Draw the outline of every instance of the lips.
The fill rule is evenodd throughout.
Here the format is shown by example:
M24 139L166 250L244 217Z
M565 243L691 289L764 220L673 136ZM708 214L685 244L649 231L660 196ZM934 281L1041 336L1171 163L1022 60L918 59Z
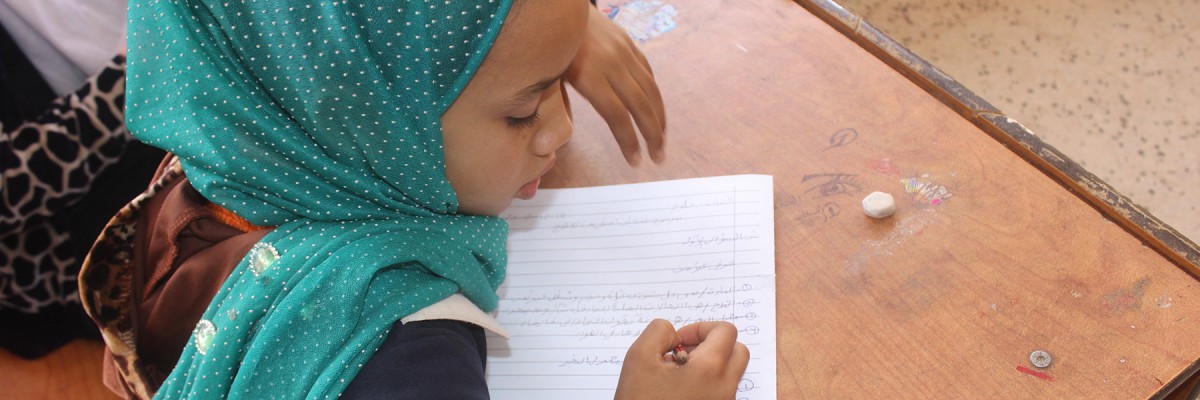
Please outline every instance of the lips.
M540 184L540 177L532 181L527 183L520 188L516 193L516 197L523 200L530 200L536 195L537 189Z
M550 162L546 166L537 176L535 179L525 184L519 188L516 194L516 197L523 200L530 200L535 196L541 181L541 178L555 165L556 159L552 158Z

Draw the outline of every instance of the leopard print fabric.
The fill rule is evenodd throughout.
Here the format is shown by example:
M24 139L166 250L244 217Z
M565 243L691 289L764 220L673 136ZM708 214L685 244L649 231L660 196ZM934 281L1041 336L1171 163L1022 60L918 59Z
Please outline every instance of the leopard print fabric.
M50 306L79 304L77 276L81 255L71 245L69 229L51 219L55 214L76 203L88 192L94 179L107 168L117 163L131 138L123 122L124 115L125 57L117 57L78 91L58 99L38 118L15 127L1 127L4 133L0 137L0 287L0 309L34 314Z
M106 368L115 368L121 382L106 383L114 390L121 389L126 398L139 399L151 399L159 385L166 377L166 372L156 370L142 362L137 355L134 312L137 308L133 285L134 275L133 255L137 223L145 204L166 187L184 176L182 168L174 156L165 161L163 171L147 191L137 197L117 213L103 230L83 264L80 276L80 290L83 307L99 327L112 361Z

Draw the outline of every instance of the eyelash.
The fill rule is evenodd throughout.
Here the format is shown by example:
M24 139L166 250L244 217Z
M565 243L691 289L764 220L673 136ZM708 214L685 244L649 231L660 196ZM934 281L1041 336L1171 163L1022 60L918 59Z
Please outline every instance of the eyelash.
M539 112L537 111L527 117L507 117L507 123L511 128L522 129L531 128L536 125L539 119Z

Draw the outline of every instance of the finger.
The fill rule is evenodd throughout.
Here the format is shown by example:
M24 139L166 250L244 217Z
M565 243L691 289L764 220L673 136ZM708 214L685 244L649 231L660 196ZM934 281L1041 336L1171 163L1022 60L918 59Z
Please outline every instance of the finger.
M657 147L661 147L662 137L661 125L646 94L641 90L639 85L630 73L623 73L610 78L609 84L614 88L616 94L636 123L644 138L648 140L653 140L657 143Z
M662 95L659 91L659 85L654 78L654 68L650 66L650 61L646 59L646 54L642 54L642 49L638 48L630 38L626 37L626 41L630 45L625 49L628 49L628 53L633 54L641 68L628 68L637 80L637 84L642 86L642 90L650 97L650 101L654 102L659 116L659 121L662 125L662 131L667 131L667 117L664 106L662 108Z
M641 160L640 145L635 132L633 123L630 119L626 108L618 95L610 85L591 85L575 86L592 105L606 122L610 129L628 163L633 166L639 165Z
M710 354L725 360L730 356L737 338L737 329L733 324L723 321L704 321L685 326L677 332L684 346L694 346L693 355Z
M750 355L748 348L743 344L735 341L727 367L727 371L731 373L733 378L740 378L745 372L747 368Z
M570 120L573 124L573 111L571 107L570 97L567 88L567 82L563 79L560 83L560 90L563 101L569 122Z
M667 121L664 104L662 97L657 84L654 78L654 72L652 67L645 55L636 45L631 38L627 37L628 51L632 53L644 69L645 74L643 78L637 74L634 74L643 90L651 97L651 101L658 106L655 109L663 135L660 136L656 146L649 143L647 145L652 158L656 162L662 162L665 157L664 145L665 133L667 130Z
M658 117L662 128L666 130L665 109L663 99L659 88L653 75L648 71L639 69L638 71L633 71L632 74L642 89L650 99Z
M676 346L680 341L678 333L670 322L662 319L656 319L651 321L630 347L628 354L639 359L645 359L650 358L663 359L663 355Z
M642 135L646 142L648 151L652 158L656 163L660 163L664 160L665 156L666 117L664 104L661 93L657 84L652 75L642 69L634 67L630 69L630 74L637 83L639 87L648 99L650 108L658 122L658 127L657 134L643 130Z
M654 74L651 64L650 64L642 51L636 45L631 38L627 36L626 38L628 43L627 47L631 49L634 55L650 75L653 76Z

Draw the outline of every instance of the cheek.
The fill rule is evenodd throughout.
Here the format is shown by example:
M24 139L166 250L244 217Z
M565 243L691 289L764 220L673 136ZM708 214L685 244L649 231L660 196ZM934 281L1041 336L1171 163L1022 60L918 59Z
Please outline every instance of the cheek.
M476 127L476 135L458 136L451 133L447 134L445 142L447 178L457 194L461 213L493 215L508 207L520 186L524 184L522 174L522 163L526 150L518 135L503 128L487 127Z
M481 175L486 178L479 186L488 188L491 196L504 199L510 199L518 187L523 184L521 174L521 161L523 157L524 146L518 144L502 142L496 142L487 148L488 155L481 158L479 167L487 172Z
M517 190L524 183L517 183L518 178L513 171L517 170L513 163L501 160L493 162L481 163L470 178L462 180L462 185L456 185L452 182L458 196L461 213L487 215L497 215L510 205Z

